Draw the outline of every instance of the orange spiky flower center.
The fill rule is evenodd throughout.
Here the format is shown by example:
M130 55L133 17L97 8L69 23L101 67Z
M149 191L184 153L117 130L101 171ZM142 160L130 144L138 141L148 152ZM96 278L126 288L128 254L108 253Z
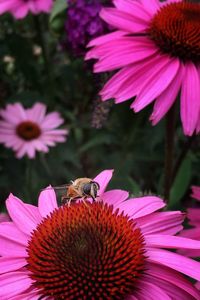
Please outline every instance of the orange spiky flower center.
M38 138L41 134L41 130L39 126L34 122L30 121L22 121L16 128L16 132L18 136L27 141L29 141Z
M163 52L179 58L184 62L189 60L195 63L200 62L200 4L186 2L182 2L172 3L164 5L160 9L155 15L151 21L149 29L149 33L150 37L161 50Z
M63 299L83 299L87 300L106 299L125 299L127 295L131 295L135 288L138 279L144 271L144 241L140 230L132 220L117 211L113 212L113 207L101 202L95 203L86 203L80 202L72 205L71 207L63 206L55 210L41 222L33 233L27 249L28 253L28 269L36 287L42 296L50 296L54 299L58 300Z

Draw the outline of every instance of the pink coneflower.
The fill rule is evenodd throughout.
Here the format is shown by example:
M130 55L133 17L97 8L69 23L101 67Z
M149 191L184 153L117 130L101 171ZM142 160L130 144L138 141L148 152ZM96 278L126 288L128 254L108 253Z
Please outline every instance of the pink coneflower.
M29 12L36 15L42 12L46 13L50 12L51 8L52 8L53 0L0 0L0 14L2 14L8 12L12 14L16 19L20 19L25 17L28 13Z
M152 196L128 199L128 192L120 190L104 191L112 175L112 170L105 170L93 180L99 183L100 188L98 201L85 203L81 201L67 206L58 207L53 189L44 190L40 195L38 207L24 203L11 194L6 203L12 222L7 222L0 224L0 256L0 292L0 300L47 299L98 299L155 300L159 299L170 300L189 300L200 299L200 294L192 284L181 273L200 280L200 263L168 250L179 248L200 249L200 242L173 236L182 229L183 214L179 211L171 212L158 212L166 205L160 198Z
M58 142L65 142L68 131L65 129L57 129L57 127L63 124L63 120L58 112L53 112L46 114L47 107L41 103L36 103L33 107L29 109L25 109L20 103L8 104L5 109L0 109L0 143L3 143L7 148L11 148L15 151L17 159L26 155L30 158L34 158L36 154L36 151L44 152L48 152L50 146L54 146Z
M193 239L198 240L200 241L200 208L190 208L188 209L187 210L187 217L189 221L188 224L192 226L193 228L188 229L184 230L180 233L181 236ZM200 257L200 250L196 250L188 249L187 250L183 249L185 250L180 250L179 252L184 254L185 255L193 257ZM200 187L197 186L193 186L192 189L192 197L197 200L200 201Z
M154 108L150 119L154 125L158 123L169 110L172 106L180 90L181 108L180 110L184 133L191 136L195 131L200 133L200 74L199 70L200 56L200 5L196 3L190 3L185 1L171 0L160 2L157 0L140 0L136 1L132 0L114 0L115 8L104 8L100 14L102 19L118 30L114 32L98 38L90 42L89 46L95 46L92 50L88 52L86 59L94 58L99 60L94 67L94 72L112 71L118 69L120 69L106 84L100 93L103 101L114 97L117 104L136 96L135 101L131 104L131 108L137 113L155 100Z

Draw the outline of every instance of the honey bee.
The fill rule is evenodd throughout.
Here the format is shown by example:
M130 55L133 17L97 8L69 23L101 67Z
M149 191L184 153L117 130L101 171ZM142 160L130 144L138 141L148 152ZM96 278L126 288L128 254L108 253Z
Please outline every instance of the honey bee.
M61 200L62 204L67 204L69 207L72 201L73 203L82 197L84 202L87 198L92 198L93 201L95 201L97 196L98 191L100 188L99 184L91 179L92 178L77 178L69 184L64 185L65 191L65 193L61 196ZM63 189L63 186L57 187L51 187L56 190L59 189Z

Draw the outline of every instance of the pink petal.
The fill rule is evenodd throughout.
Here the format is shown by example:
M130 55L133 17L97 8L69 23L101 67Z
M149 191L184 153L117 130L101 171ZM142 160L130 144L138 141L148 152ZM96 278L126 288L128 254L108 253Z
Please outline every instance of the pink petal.
M124 36L127 33L124 31L114 31L116 32L109 33L102 36L96 38L89 42L89 45L88 43L87 47L98 46L116 39L117 38ZM87 60L87 56L86 54L86 58Z
M50 9L51 11L53 5L53 1L51 0L46 0L40 1L42 0L36 0L36 4L39 12L46 12L46 13L50 12Z
M14 6L16 6L17 0L13 0L5 1L1 2L3 1L1 0L0 7L0 14L2 14L8 11Z
M126 31L130 33L143 31L147 29L148 25L148 22L144 19L141 18L136 15L122 11L119 10L114 8L103 8L100 12L100 17L106 22L115 28L120 29L118 30Z
M13 7L12 12L12 13L16 19L21 19L25 17L28 13L28 6L25 4L23 5L18 6L15 10Z
M180 62L180 65L179 70L178 70L176 75L169 85L158 97L155 102L153 112L150 118L150 121L151 119L153 125L156 125L165 115L169 110L173 104L175 100L180 89L181 84L184 73L183 65Z
M0 223L0 246L1 244L0 251L0 255L7 256L11 256L26 257L27 255L26 249L28 238L27 236L16 227L14 223L10 222Z
M144 21L149 22L151 18L151 14L145 10L143 5L142 5L138 2L130 0L114 0L113 2L117 9L132 15L136 17L136 18L142 20L144 23Z
M144 276L144 280L140 279L137 285L137 286L139 290L140 300L152 300L156 299L163 300L172 300L165 292L156 285L156 281L155 284L151 283L147 281L147 277Z
M54 209L58 208L55 191L54 190L51 186L49 186L40 193L38 203L39 211L42 217L45 217L51 213Z
M0 272L1 274L13 271L15 271L27 265L27 262L25 258L19 257L0 257Z
M145 197L135 198L129 199L126 201L122 203L121 203L119 207L120 211L124 211L124 213L128 215L134 219L147 215L151 214L151 213L160 209L164 207L165 205L165 203L160 198L153 196L147 196Z
M111 190L106 192L101 195L100 200L104 200L102 201L110 205L114 205L114 208L117 208L120 203L124 201L128 198L129 194L127 191L121 190Z
M20 294L27 290L31 285L32 284L32 280L31 280L26 272L22 272L18 271L19 272L14 272L6 273L2 275L0 275L0 284L1 296L1 300L6 300L10 299L10 298Z
M0 213L0 223L2 222L6 222L11 220L10 219L8 215L9 214L4 213Z
M165 90L169 85L172 81L176 75L179 68L179 60L177 59L166 58L166 64L163 66L161 63L161 69L156 72L152 69L152 74L145 83L139 94L134 103L131 107L134 108L135 112L138 112L149 104Z
M200 226L200 209L198 208L189 208L187 211L187 217L190 221L189 224L192 225L197 226L195 225Z
M41 121L42 123L45 117L46 111L46 105L42 104L44 103L35 103L33 107L27 110L27 116L30 120L34 121L40 125Z
M156 234L158 235L145 235L145 240L148 247L165 248L173 248L192 249L200 249L200 241L196 241L188 238L184 238L175 236L165 235L160 235Z
M52 129L56 128L62 124L63 124L64 120L61 118L59 113L57 112L54 112L47 114L41 124L41 128L46 130L47 129Z
M10 195L9 197L6 201L7 210L8 210L10 216L13 221L18 227L20 230L30 236L30 232L31 233L33 229L35 229L37 225L41 220L42 219L40 214L38 208L32 205L23 203L21 200L11 194Z
M158 50L152 42L144 37L136 38L138 37L122 37L121 39L122 42L120 43L116 40L109 43L108 45L100 46L89 52L88 51L88 55L90 54L92 58L99 58L99 60L94 66L94 72L98 72L109 71L117 69L146 59L158 52ZM127 43L122 41L126 39ZM127 40L129 39L129 43Z
M173 212L157 212L137 219L137 223L140 228L141 228L143 233L146 234L164 234L173 235L177 233L183 229L182 223L184 220L185 216L186 215L178 211L176 212L177 211Z
M0 116L8 122L15 125L19 123L21 121L26 120L27 116L25 111L21 104L20 103L17 103L13 104L8 104L4 110L0 110Z
M182 81L181 98L181 118L183 126L184 134L187 135L191 136L194 132L196 128L198 119L200 112L200 81L197 69L195 65L191 62L187 62L186 64L185 62L185 74Z
M163 280L166 282L168 282L185 291L190 295L192 295L195 299L199 299L199 294L190 281L189 281L179 273L174 270L169 268L162 265L162 267L159 265L150 263L149 266L147 266L149 276L155 276L156 278L153 277L154 281L155 280L158 278Z
M142 91L146 84L153 75L153 74L157 74L164 66L166 66L167 61L166 56L162 56L158 53L156 53L144 61L138 61L138 62L131 65L130 66L130 74L125 81L124 80L118 90L114 93L114 97L116 98L116 103L122 102L123 101L129 99ZM135 104L135 101L131 106L132 109ZM154 45L153 47L156 49Z
M43 295L39 295L37 290L32 288L28 289L25 293L18 295L17 295L9 299L10 300L36 300L41 299L39 298ZM43 297L42 300L53 300L53 298L47 297Z
M93 180L93 181L97 182L100 186L100 190L98 191L98 195L101 196L104 192L107 187L107 186L110 181L112 177L113 173L114 170L105 170L103 171L96 176Z
M156 13L159 9L161 4L160 3L158 0L141 0L139 1L143 4L142 5L146 10L147 11L152 15Z
M147 260L150 262L158 263L166 266L182 273L188 276L197 280L200 280L200 263L188 258L181 255L164 250L158 249L152 249L147 251Z

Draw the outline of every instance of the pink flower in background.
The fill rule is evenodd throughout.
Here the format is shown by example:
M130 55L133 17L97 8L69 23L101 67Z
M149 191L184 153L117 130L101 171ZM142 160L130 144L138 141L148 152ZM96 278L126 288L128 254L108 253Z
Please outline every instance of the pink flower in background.
M161 2L157 0L114 0L115 8L103 8L100 15L104 21L116 28L116 31L110 34L102 36L90 42L89 46L94 48L88 52L86 59L96 58L98 61L94 66L94 72L118 71L106 84L100 93L103 101L113 97L117 104L137 96L130 108L137 113L155 100L153 112L150 118L153 125L157 124L165 115L173 105L180 91L180 111L183 128L185 135L191 136L195 131L200 133L200 74L199 70L200 56L200 5L196 3L187 3L186 1L172 0Z
M200 241L200 208L191 208L187 209L187 217L189 221L188 223L194 228L192 228L183 230L180 234L181 236L193 239L198 240ZM191 257L200 257L200 250L184 249L183 251L183 249L179 251L179 252ZM197 200L200 201L200 187L197 186L193 186L192 189L192 197Z
M50 12L51 8L52 8L53 0L0 0L0 14L6 13L8 12L12 14L16 19L20 19L23 18L30 12L33 14L46 13Z
M6 202L7 208L12 221L0 224L0 285L0 300L51 299L88 299L155 300L159 299L170 300L189 300L200 299L200 295L197 289L181 273L200 281L200 264L179 254L169 251L170 248L200 249L200 242L176 236L174 235L182 229L183 214L179 211L169 212L159 212L166 205L160 198L152 196L128 199L128 192L120 190L112 190L105 192L106 187L112 176L112 170L105 170L94 179L100 186L98 201L85 203L81 201L67 206L58 207L54 190L46 189L39 196L38 207L24 203L19 199L11 194Z
M5 147L10 148L14 150L17 158L22 158L25 154L30 158L34 158L36 154L36 151L43 152L48 152L50 146L55 146L59 142L65 142L68 131L65 129L56 129L64 122L59 113L57 112L46 113L47 106L41 103L36 103L32 108L26 109L19 103L14 104L8 104L5 109L0 109L0 143L4 143Z

